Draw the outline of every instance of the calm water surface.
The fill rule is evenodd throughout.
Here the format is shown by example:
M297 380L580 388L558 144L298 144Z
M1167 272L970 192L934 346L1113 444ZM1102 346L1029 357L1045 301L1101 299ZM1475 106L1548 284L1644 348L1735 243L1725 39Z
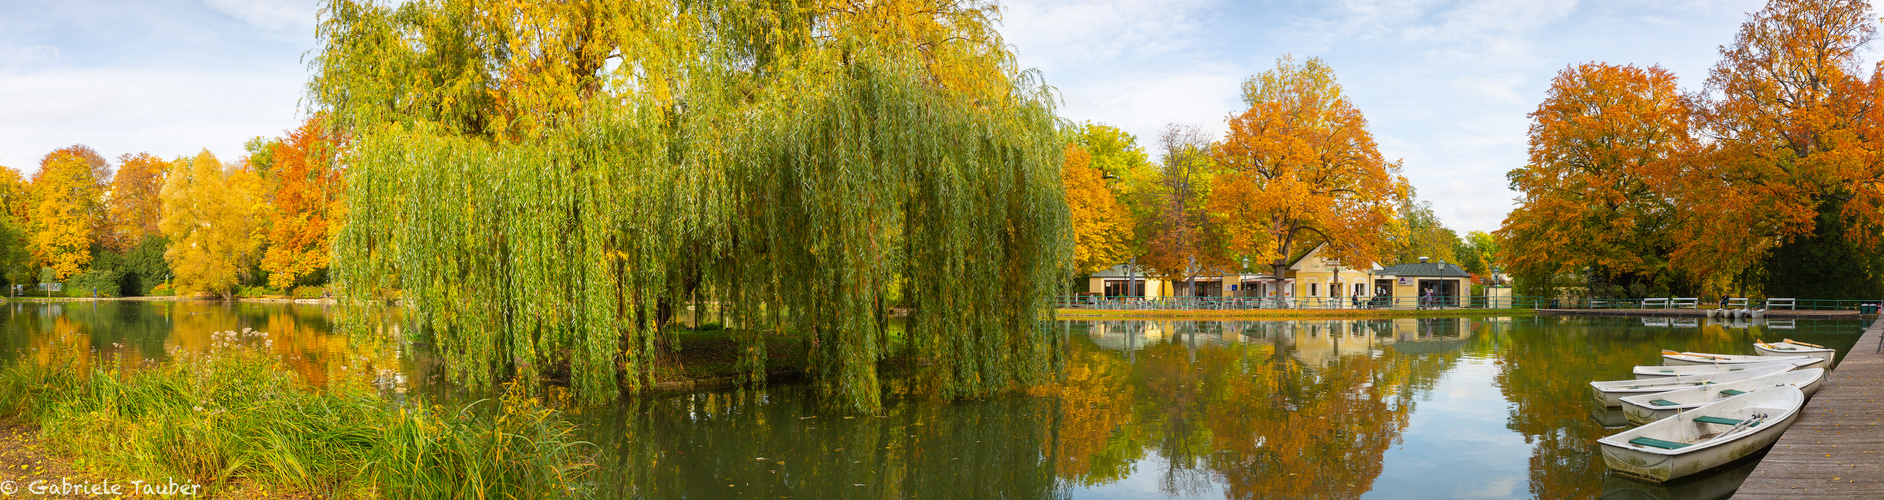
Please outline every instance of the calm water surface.
M988 400L948 403L922 397L906 385L890 381L883 415L848 418L821 414L803 385L658 397L574 413L600 451L602 497L703 498L739 497L854 498L1714 498L1728 496L1752 470L1754 462L1660 486L1607 475L1594 440L1624 429L1622 417L1589 404L1588 380L1629 378L1634 364L1658 364L1660 348L1752 355L1751 341L1789 338L1848 350L1861 329L1857 319L1735 322L1624 318L1494 318L1235 322L1137 321L1061 322L1056 333L1065 337L1065 380L1061 384ZM331 310L325 306L150 302L9 305L0 319L0 357L30 362L56 350L83 350L136 362L161 363L174 349L204 350L211 332L247 328L268 331L286 365L317 386L338 375L398 372L388 391L403 399L408 390L437 402L458 403L478 396L448 388L425 353L386 334L337 334Z

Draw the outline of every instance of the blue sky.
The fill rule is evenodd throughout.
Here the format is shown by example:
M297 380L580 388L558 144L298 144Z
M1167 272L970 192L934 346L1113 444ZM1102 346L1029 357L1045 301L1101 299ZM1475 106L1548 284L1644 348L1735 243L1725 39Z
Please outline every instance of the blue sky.
M1406 161L1404 173L1447 225L1461 231L1496 229L1512 202L1503 173L1525 163L1526 114L1535 108L1555 73L1568 65L1588 61L1662 66L1676 73L1687 90L1699 89L1718 52L1759 0L1595 0L1573 1L1467 0L1357 0L1237 2L1210 0L1017 0L1004 2L1004 33L1023 67L1038 68L1063 95L1062 116L1105 123L1133 132L1148 148L1166 123L1191 124L1220 136L1227 116L1241 109L1239 84L1285 55L1322 58L1332 65L1352 100L1365 112L1385 156ZM135 2L0 0L0 164L31 173L47 151L81 142L110 157L143 151L168 158L208 149L224 160L235 160L250 136L275 136L296 125L307 71L303 59L314 46L315 3L309 0L155 0Z

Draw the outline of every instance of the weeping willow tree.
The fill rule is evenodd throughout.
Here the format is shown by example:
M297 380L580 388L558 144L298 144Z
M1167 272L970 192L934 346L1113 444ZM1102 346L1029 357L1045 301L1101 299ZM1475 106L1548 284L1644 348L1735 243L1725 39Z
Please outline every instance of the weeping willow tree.
M763 383L766 335L800 335L808 340L811 376L823 401L835 408L870 412L880 407L877 365L888 352L888 302L902 296L910 308L906 346L922 382L944 398L974 397L1042 381L1054 363L1047 299L1066 278L1071 250L1052 97L1035 73L1017 70L993 27L994 5L943 0L723 2L479 2L425 0L400 3L326 2L309 101L354 141L347 157L348 223L335 240L335 279L343 299L368 300L399 293L445 360L450 377L476 388L510 377L534 380L565 377L581 399L599 403L646 388L675 347L664 327L678 304L716 302L739 328L742 382Z

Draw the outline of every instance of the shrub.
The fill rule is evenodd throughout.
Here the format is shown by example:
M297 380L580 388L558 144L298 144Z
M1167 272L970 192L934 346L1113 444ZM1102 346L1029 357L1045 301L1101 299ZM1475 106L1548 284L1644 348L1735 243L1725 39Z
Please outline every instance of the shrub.
M237 291L236 296L241 297L254 297L277 296L284 295L281 290L270 288L263 286L240 286Z
M120 275L117 271L108 269L93 269L86 272L73 276L65 283L64 288L65 295L72 297L116 297L120 295Z
M291 294L292 298L297 299L315 299L324 298L328 295L326 286L302 286L294 288Z

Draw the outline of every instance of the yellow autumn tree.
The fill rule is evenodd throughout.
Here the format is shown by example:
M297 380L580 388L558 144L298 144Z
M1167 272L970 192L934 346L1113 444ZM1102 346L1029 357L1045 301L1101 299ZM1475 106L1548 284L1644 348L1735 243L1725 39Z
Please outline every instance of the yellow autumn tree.
M1363 115L1344 94L1331 67L1316 57L1299 64L1285 56L1273 68L1245 81L1242 94L1249 109L1229 119L1229 130L1214 153L1222 172L1216 176L1210 206L1231 251L1252 261L1272 264L1278 276L1304 238L1325 242L1334 258L1346 262L1377 262L1387 244L1380 228L1392 227L1397 202L1406 198L1409 191L1398 161L1389 162L1380 154Z
M17 222L24 223L30 211L30 198L29 187L24 178L17 170L0 165L0 213L10 216Z
M170 243L164 255L175 275L174 288L181 294L201 293L227 297L243 273L256 258L260 240L257 228L262 201L258 195L261 181L252 170L241 166L226 166L206 150L193 157L180 158L173 163L165 181L161 195L163 214L159 227Z
M86 270L91 262L91 247L97 229L103 225L102 185L97 176L108 171L108 163L88 146L77 145L57 150L44 157L31 185L29 217L32 233L32 252L39 263L53 270L56 279L63 279Z
M1130 257L1131 218L1105 184L1101 171L1091 166L1092 155L1077 145L1069 144L1066 149L1063 179L1076 244L1074 261L1076 274L1089 274L1122 262Z

